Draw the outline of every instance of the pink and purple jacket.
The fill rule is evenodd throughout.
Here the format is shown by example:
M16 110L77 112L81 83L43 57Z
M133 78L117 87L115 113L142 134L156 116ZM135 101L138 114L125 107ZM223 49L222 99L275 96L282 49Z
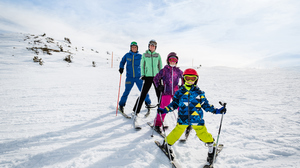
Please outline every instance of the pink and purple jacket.
M172 67L168 65L165 65L163 69L162 68L156 76L155 76L153 80L156 87L158 87L160 84L161 79L163 81L164 89L162 95L174 95L175 93L179 88L179 86L178 85L180 77L182 81L182 77L183 73L178 67Z

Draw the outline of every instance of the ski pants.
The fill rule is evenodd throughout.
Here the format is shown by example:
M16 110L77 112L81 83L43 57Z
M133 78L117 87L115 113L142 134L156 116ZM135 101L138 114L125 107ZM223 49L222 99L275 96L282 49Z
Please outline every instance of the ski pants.
M144 81L139 78L133 78L127 77L126 80L125 86L125 90L120 100L119 105L120 106L125 106L126 104L127 99L130 92L134 84L135 83L140 91L141 91L143 83L143 82ZM148 94L147 94L145 98L145 101L147 104L151 104L151 101Z
M160 108L164 108L169 105L173 96L171 95L162 95L161 98ZM154 121L156 127L157 126L162 126L162 122L163 122L164 122L164 119L166 115L167 114L163 114L161 115L157 113L157 115ZM162 120L161 122L161 117L162 119Z
M145 77L145 78L142 88L140 97L138 98L133 109L136 113L137 114L139 114L140 110L142 105L145 100L146 96L148 93L153 83L154 86L158 101L159 102L161 92L157 89L154 83L153 78L155 77Z
M214 142L213 138L211 134L207 132L207 129L205 125L201 126L202 125L191 125L192 127L195 131L198 138L205 143L210 143ZM174 128L166 138L166 140L169 145L173 145L181 136L189 125L179 125L178 122L175 128Z

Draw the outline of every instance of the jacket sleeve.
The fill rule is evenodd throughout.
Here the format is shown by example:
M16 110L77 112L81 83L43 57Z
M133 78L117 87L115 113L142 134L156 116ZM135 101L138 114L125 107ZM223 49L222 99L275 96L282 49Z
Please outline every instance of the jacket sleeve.
M173 98L171 103L167 106L165 107L168 112L172 112L173 111L179 107L179 102L181 95L180 97L180 92L178 91L176 92L175 93L175 94Z
M159 56L158 69L161 70L162 68L162 62L160 54L158 54Z
M140 64L141 72L141 76L145 76L145 57L143 53L142 58Z
M209 111L210 112L215 113L216 110L212 104L211 106L205 96L205 94L202 90L200 94L200 95L202 107L205 111Z
M119 68L123 68L124 70L124 66L126 62L126 53L122 58L121 62L120 60L120 64Z
M160 83L161 78L162 80L163 74L164 69L161 69L158 74L157 73L153 80L156 87L157 87L161 84Z

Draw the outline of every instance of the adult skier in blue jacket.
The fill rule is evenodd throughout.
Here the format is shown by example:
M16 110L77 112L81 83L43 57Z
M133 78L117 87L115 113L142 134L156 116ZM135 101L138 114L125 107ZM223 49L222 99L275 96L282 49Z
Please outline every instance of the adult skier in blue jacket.
M126 104L127 99L130 92L134 84L135 83L140 91L141 91L143 83L143 80L140 79L141 75L141 70L140 65L142 56L138 51L138 47L137 43L133 41L130 45L130 51L123 56L122 59L120 63L119 70L120 74L122 74L123 73L125 64L126 64L126 77L125 90L120 100L119 104L119 108L118 110L122 113L124 113L124 107ZM147 93L145 100L146 106L150 105L151 101L148 94Z

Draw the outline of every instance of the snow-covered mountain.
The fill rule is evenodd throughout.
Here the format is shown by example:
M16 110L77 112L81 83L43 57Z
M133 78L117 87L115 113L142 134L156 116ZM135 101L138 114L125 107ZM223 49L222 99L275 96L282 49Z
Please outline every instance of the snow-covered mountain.
M116 109L120 75L118 71L119 58L114 58L112 68L111 63L111 56L103 49L90 49L80 46L73 46L72 39L54 39L45 35L37 35L12 33L10 34L0 34L0 128L0 167L24 167L28 168L55 167L97 168L102 167L114 168L118 167L137 168L145 167L150 168L165 168L170 167L169 161L154 143L154 140L162 141L161 137L156 133L151 137L152 131L146 122L153 122L156 112L154 108L148 118L140 117L141 131L134 130L132 126L132 120L125 119L122 115L116 113ZM224 144L224 148L214 167L222 168L243 167L300 167L300 124L299 120L300 116L300 72L300 68L286 69L279 68L266 69L215 67L202 67L197 70L200 75L199 86L204 90L209 101L217 107L220 100L227 102L227 113L224 117L219 143ZM207 148L196 136L193 130L190 137L186 143L176 142L173 147L179 163L185 168L191 168L202 167L206 161ZM205 113L205 119L208 130L216 138L221 116ZM125 107L126 113L130 114L135 101L139 95L138 89L134 86ZM176 113L169 113L165 119L170 128L166 131L167 135L176 124ZM157 102L153 88L149 93L153 104ZM42 57L43 65L33 61L34 56ZM121 95L124 90L125 74L121 78ZM70 54L71 63L63 60ZM147 110L143 109L140 114L144 114ZM96 62L95 68L91 62ZM182 70L191 67L181 67Z

